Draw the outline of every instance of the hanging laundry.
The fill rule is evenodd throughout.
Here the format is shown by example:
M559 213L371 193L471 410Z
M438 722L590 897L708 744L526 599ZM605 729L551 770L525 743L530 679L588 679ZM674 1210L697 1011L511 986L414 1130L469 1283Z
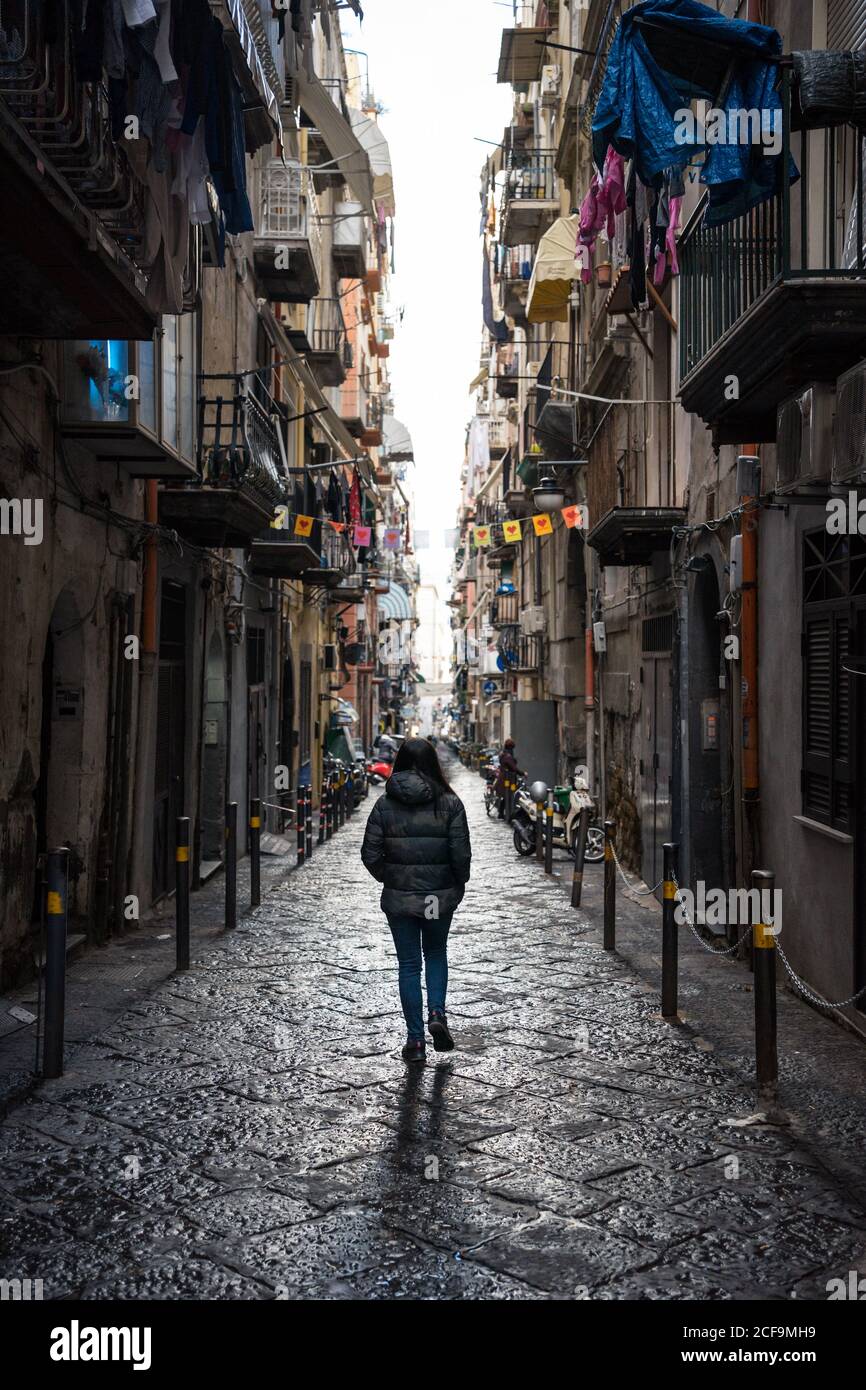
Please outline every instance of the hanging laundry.
M490 275L490 258L488 242L485 236L483 244L482 291L482 300L483 320L494 342L501 343L510 340L511 333L504 318L498 320L494 313Z
M602 175L594 174L588 191L581 206L576 255L581 263L581 280L587 284L591 278L591 262L598 233L605 228L609 241L613 239L617 216L626 210L625 179L625 162L613 147L609 146L605 157ZM581 254L582 247L586 254Z
M644 0L624 13L609 53L605 78L593 121L593 154L600 168L609 144L636 163L638 175L646 185L656 184L667 167L684 168L698 152L706 151L699 180L710 189L706 223L713 226L738 216L778 192L782 174L781 156L759 142L728 141L708 144L703 138L685 139L676 116L697 96L721 105L724 116L745 110L759 110L768 125L781 121L781 103L776 87L776 59L783 49L779 33L769 26L728 18L698 0ZM676 53L678 72L665 68L652 52L654 42L662 52L664 42ZM689 66L690 44L695 54L687 79L682 70ZM799 176L792 160L787 173L792 180ZM653 30L641 28L644 19ZM661 42L651 36L660 30Z

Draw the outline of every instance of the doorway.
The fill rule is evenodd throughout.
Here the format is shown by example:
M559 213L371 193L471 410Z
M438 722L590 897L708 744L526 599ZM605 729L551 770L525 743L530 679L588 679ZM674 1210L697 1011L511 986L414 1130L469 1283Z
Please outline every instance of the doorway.
M216 630L211 637L208 649L205 679L205 699L202 717L202 770L201 875L206 878L223 858L224 846L223 820L226 797L227 730L227 704L225 658L221 636Z
M722 637L730 630L718 617L721 607L719 582L715 566L709 557L703 557L702 568L690 573L689 615L689 770L691 880L693 886L701 880L709 888L728 889L725 818L730 802L725 803L722 792L729 776L727 703L721 698L727 691Z
M152 884L154 903L173 889L177 818L184 814L185 794L186 648L187 596L184 586L174 581L163 580L161 592L154 786L154 822Z
M659 884L663 876L663 847L671 835L673 768L673 672L672 654L675 630L675 614L671 612L643 619L641 676L642 690L640 771L641 775L641 804L642 870L644 880L651 885ZM655 896L662 894L660 886Z

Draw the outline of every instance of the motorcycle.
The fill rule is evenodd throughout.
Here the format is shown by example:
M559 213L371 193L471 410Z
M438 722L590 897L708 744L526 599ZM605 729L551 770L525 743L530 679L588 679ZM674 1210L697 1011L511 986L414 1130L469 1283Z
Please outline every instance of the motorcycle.
M584 809L590 809L592 818L588 829L584 862L595 863L604 860L604 831L595 819L595 805L584 778L576 772L571 787L559 786L553 788L553 844L573 857L576 852L580 815ZM536 805L523 784L518 790L513 822L514 847L519 855L526 857L536 852Z
M366 768L368 778L370 783L377 785L386 781L391 774L392 768L392 764L385 761L374 757L367 761Z

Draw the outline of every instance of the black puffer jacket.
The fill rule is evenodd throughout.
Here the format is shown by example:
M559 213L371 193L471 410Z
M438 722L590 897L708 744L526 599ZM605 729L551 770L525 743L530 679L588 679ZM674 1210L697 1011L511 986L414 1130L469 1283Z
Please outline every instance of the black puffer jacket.
M368 818L361 855L364 864L372 875L384 885L380 905L385 913L431 917L431 899L438 899L438 915L453 911L462 899L465 885L470 876L471 849L465 809L456 794L445 794L440 799L437 813L432 790L417 772L393 772L386 785L386 794L378 799Z

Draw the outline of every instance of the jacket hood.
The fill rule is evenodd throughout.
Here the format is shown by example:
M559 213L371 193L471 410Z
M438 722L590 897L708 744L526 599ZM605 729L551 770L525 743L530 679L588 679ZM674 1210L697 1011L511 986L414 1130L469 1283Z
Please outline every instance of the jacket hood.
M433 791L417 772L412 770L403 772L392 773L387 782L386 787L387 795L407 805L419 805L433 800Z

